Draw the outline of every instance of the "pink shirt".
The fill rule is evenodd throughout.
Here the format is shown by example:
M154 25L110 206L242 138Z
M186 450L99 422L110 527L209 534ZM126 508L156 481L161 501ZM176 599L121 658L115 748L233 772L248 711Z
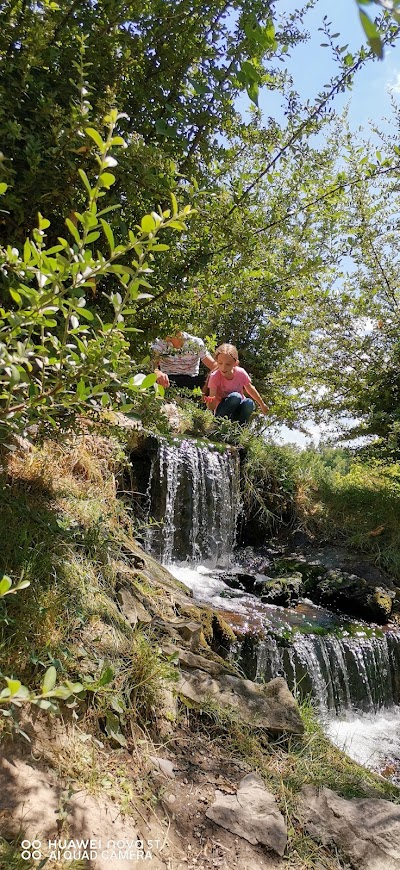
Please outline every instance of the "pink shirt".
M251 380L248 374L243 368L236 366L233 370L233 379L226 379L219 370L212 372L209 379L209 388L213 387L216 391L216 396L219 402L228 396L231 392L239 392L244 398L243 388L251 384Z

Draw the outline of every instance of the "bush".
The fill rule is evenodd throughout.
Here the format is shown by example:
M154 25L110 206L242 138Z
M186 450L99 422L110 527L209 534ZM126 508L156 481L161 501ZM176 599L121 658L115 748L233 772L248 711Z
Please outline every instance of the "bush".
M58 237L58 244L46 247L46 233L51 223L39 214L38 225L24 244L21 252L10 245L0 251L0 277L3 301L0 311L0 443L10 446L12 434L23 432L34 422L44 431L72 425L80 413L99 414L105 408L117 406L126 411L132 410L134 395L153 386L157 391L154 372L146 376L136 370L129 354L128 333L138 331L128 324L136 302L150 295L148 278L155 253L169 249L167 245L158 243L158 231L168 228L184 230L183 218L191 212L189 205L179 214L175 198L171 195L173 208L145 215L134 232L129 229L122 244L116 244L112 229L105 216L115 205L99 209L100 202L114 183L116 178L111 170L118 164L110 151L126 143L115 131L119 115L113 109L106 118L107 135L104 141L98 131L90 127L85 130L86 136L95 146L95 156L98 167L95 177L91 182L83 170L78 170L86 192L87 206L83 212L73 212L65 221L68 238ZM108 246L105 252L94 247L100 238L101 247ZM8 186L2 183L0 193L4 193Z

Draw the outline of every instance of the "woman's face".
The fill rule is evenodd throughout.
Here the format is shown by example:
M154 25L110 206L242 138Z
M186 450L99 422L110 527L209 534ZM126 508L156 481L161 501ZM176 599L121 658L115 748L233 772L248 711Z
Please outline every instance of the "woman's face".
M182 347L184 342L184 339L181 333L180 334L179 332L174 335L172 335L166 336L165 341L171 344L172 344L173 347L177 349Z

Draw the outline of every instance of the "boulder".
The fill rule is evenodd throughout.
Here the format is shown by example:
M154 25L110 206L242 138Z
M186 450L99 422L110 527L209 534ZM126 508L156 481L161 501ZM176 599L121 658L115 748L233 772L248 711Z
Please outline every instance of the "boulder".
M285 681L280 676L263 685L225 673L214 677L201 669L183 670L181 678L177 685L177 691L183 696L200 705L211 700L221 707L235 710L242 721L252 727L260 728L275 733L290 732L288 733L303 734L304 730L297 703L290 692Z
M217 824L254 845L261 844L283 856L287 842L287 834L285 821L277 806L274 796L266 789L260 776L250 773L241 780L236 795L225 794L217 789L214 802L206 811L206 816Z
M162 647L163 651L166 655L170 656L174 655L185 670L190 669L198 669L203 670L213 676L217 676L228 672L226 665L205 657L180 648L170 643L163 642Z
M349 614L381 624L386 624L390 618L395 594L392 590L379 586L370 585L365 578L337 569L335 570L328 570L324 578L318 582L312 594L313 600L322 605L341 610Z
M257 574L245 572L243 568L238 568L226 572L222 572L219 576L219 579L226 583L230 588L256 594L255 585L257 582Z
M301 592L303 579L301 572L295 572L287 576L282 576L275 578L264 578L261 583L256 586L254 591L261 595L261 600L266 603L277 605L284 607L288 607L292 604L297 602Z
M319 789L313 786L303 786L299 807L301 820L312 837L325 845L333 845L342 852L354 870L400 870L400 806L383 799L360 798L346 799L327 788Z
M296 577L301 576L301 595L311 595L320 580L325 576L327 569L324 565L319 562L310 562L305 559L298 556L289 556L287 557L281 557L274 562L273 567L274 576L278 579L281 577L292 576Z
M297 601L301 592L302 582L302 576L300 572L295 572L286 576L272 577L264 573L246 573L241 569L236 569L223 573L219 576L229 587L235 590L239 590L259 596L263 602L286 607Z

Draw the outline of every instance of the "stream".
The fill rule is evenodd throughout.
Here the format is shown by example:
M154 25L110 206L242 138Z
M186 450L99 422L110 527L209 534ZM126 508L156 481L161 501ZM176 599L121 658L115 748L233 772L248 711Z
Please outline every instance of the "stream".
M227 584L223 578L227 570L243 569L243 562L238 566L235 561L235 534L240 508L240 469L238 452L184 439L171 443L161 442L152 462L147 493L150 522L145 544L192 593L197 601L208 604L222 613L237 635L237 642L230 648L229 655L247 678L260 682L282 675L298 699L311 698L319 719L330 739L356 761L400 784L400 631L390 626L376 626L331 611L303 598L289 608L262 602L259 597Z

